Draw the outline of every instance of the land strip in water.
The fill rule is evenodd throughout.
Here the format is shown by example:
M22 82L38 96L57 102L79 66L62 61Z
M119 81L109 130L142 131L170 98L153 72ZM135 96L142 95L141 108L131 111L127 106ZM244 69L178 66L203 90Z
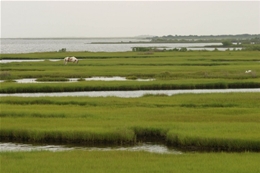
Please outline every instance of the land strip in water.
M78 144L85 145L114 144L118 145L131 144L142 141L162 142L169 146L183 149L203 151L260 151L259 121L260 93L216 93L214 94L184 94L172 96L155 96L149 95L138 98L130 98L100 97L96 98L86 97L45 97L33 98L11 97L1 97L1 127L0 136L3 141L42 143Z

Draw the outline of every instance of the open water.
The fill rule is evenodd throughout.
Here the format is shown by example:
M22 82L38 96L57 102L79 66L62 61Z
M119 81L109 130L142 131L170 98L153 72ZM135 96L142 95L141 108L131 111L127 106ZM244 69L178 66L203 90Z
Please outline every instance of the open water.
M180 94L193 94L214 93L231 93L244 92L242 93L249 92L260 92L260 88L254 88L256 89L251 88L253 89L202 89L182 90L147 90L127 91L96 91L76 92L63 92L43 93L24 93L0 94L0 98L3 97L9 96L22 97L87 97L111 97L130 98L134 98L141 97L147 95L165 95L170 96Z
M66 47L66 51L78 51L101 52L119 52L132 51L132 47L163 47L167 49L179 48L184 47L200 47L208 45L221 45L221 43L145 43L139 44L130 42L134 42L145 41L147 42L151 40L145 39L136 38L131 38L22 38L13 39L7 38L1 38L1 53L19 53L42 52L56 52ZM129 44L90 44L93 42L129 42ZM215 48L188 48L191 49L201 49L212 50Z

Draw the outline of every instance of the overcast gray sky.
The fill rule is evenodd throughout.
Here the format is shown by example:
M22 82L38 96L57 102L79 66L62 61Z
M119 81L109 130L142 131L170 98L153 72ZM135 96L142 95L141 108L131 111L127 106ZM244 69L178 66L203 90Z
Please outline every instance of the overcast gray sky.
M146 35L154 35L158 36L169 35L210 35L233 34L260 34L260 1L102 1L9 1L1 1L1 38L43 37L118 37Z

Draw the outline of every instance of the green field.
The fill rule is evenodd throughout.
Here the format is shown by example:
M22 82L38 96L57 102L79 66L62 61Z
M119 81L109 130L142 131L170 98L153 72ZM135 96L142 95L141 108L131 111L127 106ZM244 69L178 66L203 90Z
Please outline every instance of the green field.
M131 145L141 141L161 142L168 146L187 152L181 155L164 155L141 152L113 151L109 152L97 151L75 151L54 153L50 152L1 152L1 172L45 172L156 172L259 172L260 130L260 93L248 93L182 94L172 96L158 95L147 95L139 98L93 97L39 97L35 98L15 97L1 97L0 104L1 127L0 132L1 141L16 142L69 144L78 145ZM180 89L249 88L260 88L259 70L260 64L260 53L256 51L199 52L155 52L151 54L134 52L110 53L74 52L60 53L3 54L1 59L46 59L41 62L1 63L1 79L6 81L0 83L0 93L33 92L93 91L122 90ZM94 76L120 76L132 79L125 81L82 81L71 83L61 82L69 78L85 78ZM36 78L43 81L62 81L59 83L42 83L22 84L13 82L13 79ZM49 61L49 59L62 59L66 56L77 56L80 60L79 64L65 64L61 61ZM136 81L135 78L153 78L155 81ZM245 70L252 70L252 73L246 74Z

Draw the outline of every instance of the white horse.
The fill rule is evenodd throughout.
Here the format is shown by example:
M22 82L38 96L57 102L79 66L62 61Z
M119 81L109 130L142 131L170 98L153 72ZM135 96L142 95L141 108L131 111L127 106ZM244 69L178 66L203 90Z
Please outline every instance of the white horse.
M65 57L64 60L65 66L67 63L68 62L78 63L79 60L75 57Z

